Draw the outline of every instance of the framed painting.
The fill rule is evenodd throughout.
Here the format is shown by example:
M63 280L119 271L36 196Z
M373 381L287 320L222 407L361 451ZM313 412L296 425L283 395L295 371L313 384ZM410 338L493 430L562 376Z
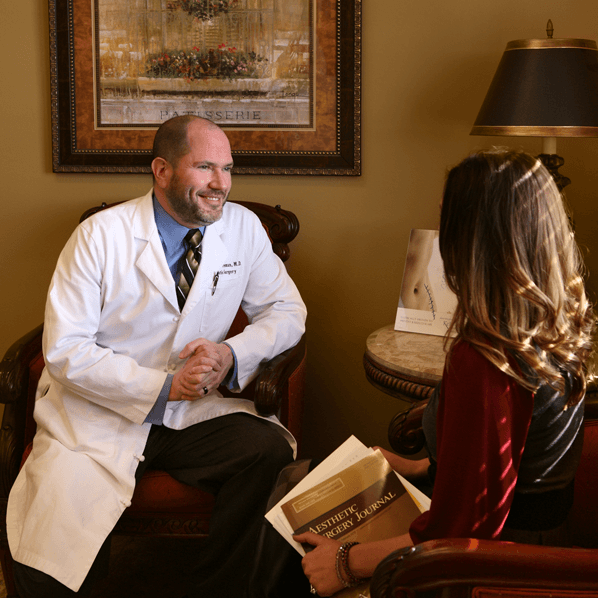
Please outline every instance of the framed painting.
M222 126L231 141L235 165L233 173L288 175L361 175L361 0L50 0L51 99L52 103L52 152L53 172L150 173L152 141L158 125L176 115L193 114L207 118Z

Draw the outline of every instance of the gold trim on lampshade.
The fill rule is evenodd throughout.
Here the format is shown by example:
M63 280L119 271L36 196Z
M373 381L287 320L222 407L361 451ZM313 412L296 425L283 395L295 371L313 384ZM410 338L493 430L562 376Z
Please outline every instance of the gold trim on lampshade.
M500 136L558 137L593 137L598 136L598 127L559 127L537 126L474 126L470 133L471 135Z
M527 39L515 40L508 43L505 51L520 49L539 49L562 48L585 48L597 50L597 46L595 40L577 39L556 39L549 38L545 39Z

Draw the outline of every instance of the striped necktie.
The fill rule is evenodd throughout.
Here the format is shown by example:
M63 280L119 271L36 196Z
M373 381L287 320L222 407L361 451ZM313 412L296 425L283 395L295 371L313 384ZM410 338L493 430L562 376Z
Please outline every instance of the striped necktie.
M183 308L191 287L201 259L201 244L203 236L201 231L197 229L191 229L186 235L184 239L184 244L187 250L180 260L179 269L179 278L176 290L178 302L181 312Z

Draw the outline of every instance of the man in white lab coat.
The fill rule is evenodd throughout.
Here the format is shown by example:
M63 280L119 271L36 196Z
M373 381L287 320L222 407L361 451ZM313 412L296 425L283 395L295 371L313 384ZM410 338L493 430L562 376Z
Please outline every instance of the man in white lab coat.
M35 410L37 429L32 451L10 493L7 521L8 536L21 598L85 596L106 565L110 533L131 498L136 481L148 465L166 470L181 481L216 494L209 544L198 556L198 568L189 585L188 596L241 597L268 494L279 470L293 458L294 440L275 418L258 418L252 402L221 396L217 389L222 382L234 391L245 386L256 374L262 363L297 343L304 331L306 309L292 280L275 254L258 218L244 207L226 202L231 186L232 155L227 137L214 123L187 115L166 121L155 136L153 165L154 187L146 196L109 208L84 221L75 231L60 256L48 294L43 345L46 367L39 386ZM203 232L198 269L187 295L180 296L180 268L188 250L184 235L197 229ZM241 304L251 324L239 335L222 342Z

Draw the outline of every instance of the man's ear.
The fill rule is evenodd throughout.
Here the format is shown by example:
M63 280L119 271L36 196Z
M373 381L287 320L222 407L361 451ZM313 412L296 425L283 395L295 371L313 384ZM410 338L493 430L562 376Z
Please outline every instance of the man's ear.
M157 185L161 188L165 188L168 186L173 170L171 165L163 158L157 156L152 162L151 166L155 181Z

